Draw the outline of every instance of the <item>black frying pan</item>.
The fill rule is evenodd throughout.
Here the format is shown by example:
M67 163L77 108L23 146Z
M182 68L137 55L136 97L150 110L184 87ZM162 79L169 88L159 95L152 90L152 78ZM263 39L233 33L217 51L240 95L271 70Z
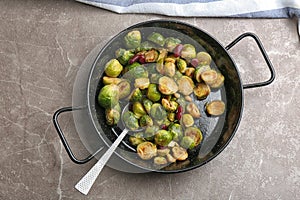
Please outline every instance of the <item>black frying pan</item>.
M86 103L80 107L67 107L57 110L53 117L54 124L71 159L76 163L80 164L85 163L95 156L98 157L103 153L100 149L109 147L121 131L117 129L113 130L110 126L106 125L104 110L97 103L97 96L102 85L100 80L103 75L105 63L112 58L114 58L114 52L119 48L123 46L123 37L130 31L134 29L140 29L144 38L149 33L156 31L161 33L167 37L171 36L181 38L184 43L189 43L194 45L198 51L207 51L211 56L213 61L212 66L221 72L225 78L225 82L221 89L212 92L206 100L200 101L195 101L199 107L203 107L207 101L215 99L222 99L226 105L226 112L220 117L208 117L205 112L201 112L201 118L196 124L202 131L204 138L200 146L189 153L189 157L186 161L174 163L159 169L155 169L149 165L149 163L138 159L135 151L128 142L128 138L125 138L108 165L113 168L128 172L142 172L153 171L170 173L187 171L201 166L213 159L227 146L233 137L237 129L242 116L243 104L243 89L265 86L271 83L275 77L275 72L271 63L258 37L252 33L244 33L227 46L223 47L218 41L208 34L200 29L191 25L177 21L163 20L156 20L139 23L124 30L111 39L102 49L98 50L96 58L92 64L86 79L86 83L82 97ZM243 85L235 63L228 52L228 50L245 37L252 37L256 42L266 62L271 74L270 79L266 81L257 83ZM85 145L92 155L85 159L81 160L75 158L66 140L58 122L58 117L62 112L80 110L80 116L85 120L80 120L81 125L86 128L80 128L79 135ZM87 132L84 129L93 130Z

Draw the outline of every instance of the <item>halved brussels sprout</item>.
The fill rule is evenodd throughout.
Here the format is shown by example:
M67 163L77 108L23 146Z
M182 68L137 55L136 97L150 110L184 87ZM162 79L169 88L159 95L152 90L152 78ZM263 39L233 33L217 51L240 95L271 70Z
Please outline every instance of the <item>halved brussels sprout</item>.
M216 73L218 74L217 77L217 78L213 84L210 84L210 87L214 89L220 88L224 83L225 78L224 77L221 73Z
M184 136L181 141L180 143L180 147L181 146L184 148L189 149L193 149L195 147L195 143L193 138L189 136Z
M172 77L174 76L176 71L176 67L174 63L172 62L165 62L164 67L164 75L171 77Z
M132 79L143 78L148 78L148 72L146 68L144 66L140 65L138 66L137 66L132 69L128 72L126 73L129 73L130 77L134 78Z
M145 55L145 62L149 63L150 62L156 62L159 55L158 51L153 49L151 50L150 50L146 52L145 51L144 57Z
M122 71L123 69L123 67L117 59L112 59L106 63L105 68L105 74L110 77L118 77Z
M212 101L208 103L207 103L206 107L206 111L209 115L218 116L223 114L225 110L225 103L221 100L216 100Z
M176 123L171 124L168 128L168 131L172 134L173 138L173 140L178 142L180 139L181 141L181 139L183 135L183 130L180 124Z
M130 59L134 56L134 52L130 50L122 49L124 48L120 48L115 52L116 56L116 57L122 65L126 65Z
M148 115L144 115L140 118L139 122L141 127L152 126L153 126L153 122L152 118Z
M143 132L139 132L135 134L130 136L129 138L129 142L133 145L136 146L146 141L145 140L143 137Z
M148 160L152 158L157 155L157 149L156 145L150 142L147 141L142 143L137 146L137 152L140 158L144 160Z
M156 84L152 83L150 84L149 84L147 92L147 95L148 99L149 99L154 102L158 101L158 99L159 101L161 97L161 93L158 90L158 88Z
M176 162L176 160L171 154L167 154L166 157L168 162L172 163Z
M168 51L172 52L177 45L181 43L181 40L173 37L169 37L165 39L165 46L168 50Z
M146 112L141 102L137 101L136 100L133 104L132 109L133 113L135 114L136 118L140 119L143 115L146 115Z
M165 42L165 39L160 33L154 32L148 36L147 39L152 42L160 46L164 46Z
M118 124L118 123L120 119L120 111L116 110L118 109L111 108L109 108L105 110L106 118L106 123L111 126L114 125Z
M186 76L182 76L177 82L178 86L178 91L184 95L190 95L193 91L194 87L194 83L192 79L190 77Z
M193 115L187 114L183 114L182 117L182 124L186 127L190 127L194 125L194 120L192 116Z
M159 129L159 127L155 125L151 126L146 127L144 134L146 140L153 140L154 136Z
M154 135L155 144L157 144L161 146L166 146L170 143L168 142L171 142L173 137L172 138L172 134L168 131L164 130L158 130L160 131L156 132L155 137Z
M198 83L194 89L194 93L200 101L201 100L207 98L207 97L210 93L210 88L206 83L200 82L202 83Z
M140 89L139 88L135 88L131 93L129 96L129 101L133 102L137 101L140 101L142 98L142 93Z
M166 165L168 162L166 158L162 156L157 156L159 157L155 157L154 160L153 159L155 165Z
M178 107L178 103L175 101L171 101L165 98L163 98L161 102L163 107L169 112L174 112L176 111Z
M218 75L216 71L214 70L208 70L201 73L201 78L206 84L211 85L209 84L214 84L217 79Z
M185 70L185 75L191 78L193 78L194 77L195 69L196 68L190 67Z
M169 55L171 56L166 57L164 61L166 62L164 63L170 62L175 64L177 59L177 57L176 59L173 55Z
M124 80L122 81L118 84L119 90L119 98L122 99L126 97L130 94L131 89L130 84L128 81Z
M144 98L142 102L145 109L148 114L150 114L151 106L152 108L153 102L152 101L146 98L145 100Z
M150 82L149 78L139 78L135 79L134 87L135 86L137 88L139 88L143 90L144 89L148 88L148 87L150 83Z
M196 118L200 118L201 115L199 110L196 104L192 102L190 102L186 107L187 112L191 115L192 115L192 117Z
M168 148L161 148L163 149L158 149L157 151L157 155L161 156L165 156L170 153L170 149Z
M196 57L196 51L194 46L190 44L185 44L184 43L183 48L181 52L181 57L188 60Z
M211 54L209 54L206 52L198 52L196 56L199 62L199 65L210 65L212 59L210 55Z
M119 87L117 85L111 84L109 85L105 85L100 91L98 97L98 101L99 105L103 107L104 108L112 108L119 103Z
M203 138L202 133L200 129L195 127L189 127L185 130L184 135L187 136L191 137L194 141L195 146L199 145L201 142Z
M202 78L201 80L201 73L205 72L203 71L211 70L210 66L208 65L205 65L197 67L194 73L194 78L195 78L197 82L201 82Z
M150 113L151 117L156 121L160 121L165 119L167 115L167 112L166 111L160 103L154 103L151 108Z
M186 69L187 69L187 65L186 61L180 58L179 58L176 63L177 68L179 72L184 73L185 73Z
M178 87L174 80L173 79L166 76L164 76L159 79L159 90L162 94L169 95L176 93L178 91Z
M125 44L127 48L132 49L139 47L141 43L141 35L140 31L136 30L135 30L128 32L124 39L125 40Z
M188 155L187 150L182 147L178 146L174 146L172 149L172 156L177 160L182 161L187 159L188 157Z
M103 80L103 84L107 85L111 84L115 84L116 85L122 81L123 80L119 78L107 77L109 76L104 76L102 80Z
M134 113L130 111L126 111L126 113L125 111L122 117L125 125L128 129L133 130L137 130L139 127L138 119L136 118Z

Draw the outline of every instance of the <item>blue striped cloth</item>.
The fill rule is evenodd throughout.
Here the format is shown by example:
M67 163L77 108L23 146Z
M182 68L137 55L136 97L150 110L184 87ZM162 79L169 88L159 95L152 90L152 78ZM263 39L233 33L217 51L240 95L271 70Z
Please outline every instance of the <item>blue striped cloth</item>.
M148 13L165 15L170 16L193 17L236 17L259 18L289 18L296 17L300 20L300 0L245 0L241 1L235 0L75 0L77 1L112 11L118 13ZM300 34L300 22L298 19L298 30Z

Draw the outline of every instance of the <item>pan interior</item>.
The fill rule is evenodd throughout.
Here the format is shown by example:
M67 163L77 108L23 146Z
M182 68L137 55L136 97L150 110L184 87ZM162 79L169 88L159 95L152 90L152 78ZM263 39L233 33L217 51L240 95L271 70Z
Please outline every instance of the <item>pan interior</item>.
M230 56L222 46L212 37L203 31L193 26L175 21L165 21L158 20L154 21L144 22L131 27L123 31L110 40L99 53L97 58L94 63L90 75L88 92L89 106L91 118L95 127L103 141L109 146L116 138L116 134L112 130L112 128L105 123L105 110L98 105L97 98L99 92L103 85L101 80L104 74L104 66L110 59L115 58L115 51L119 48L124 46L124 37L128 32L136 29L141 32L144 40L151 32L158 32L167 37L174 37L182 39L182 43L194 45L197 51L206 51L211 55L212 59L211 67L221 72L225 78L224 84L220 89L212 91L208 97L204 100L199 101L194 98L194 101L200 109L201 114L201 118L195 121L195 125L200 128L203 134L203 140L200 146L190 153L189 158L184 161L174 163L170 165L158 168L154 168L150 163L139 159L136 153L129 148L128 136L124 140L125 143L121 144L117 150L117 154L120 158L133 165L150 171L167 172L177 172L189 170L200 166L208 162L221 152L225 148L232 138L237 128L241 115L243 103L242 100L242 89L239 75L237 71L234 63ZM204 111L205 104L210 101L217 99L224 101L226 106L226 110L224 114L218 117L209 117Z

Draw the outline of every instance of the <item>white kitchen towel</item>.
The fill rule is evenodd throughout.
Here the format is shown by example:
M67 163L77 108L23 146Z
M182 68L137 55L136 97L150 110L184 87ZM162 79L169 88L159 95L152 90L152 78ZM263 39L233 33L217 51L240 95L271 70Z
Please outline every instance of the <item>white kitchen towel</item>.
M193 17L236 17L259 18L287 18L298 17L298 31L300 34L300 0L245 0L241 1L235 0L76 0L76 1L92 5L118 13L148 13L165 15L170 16Z

